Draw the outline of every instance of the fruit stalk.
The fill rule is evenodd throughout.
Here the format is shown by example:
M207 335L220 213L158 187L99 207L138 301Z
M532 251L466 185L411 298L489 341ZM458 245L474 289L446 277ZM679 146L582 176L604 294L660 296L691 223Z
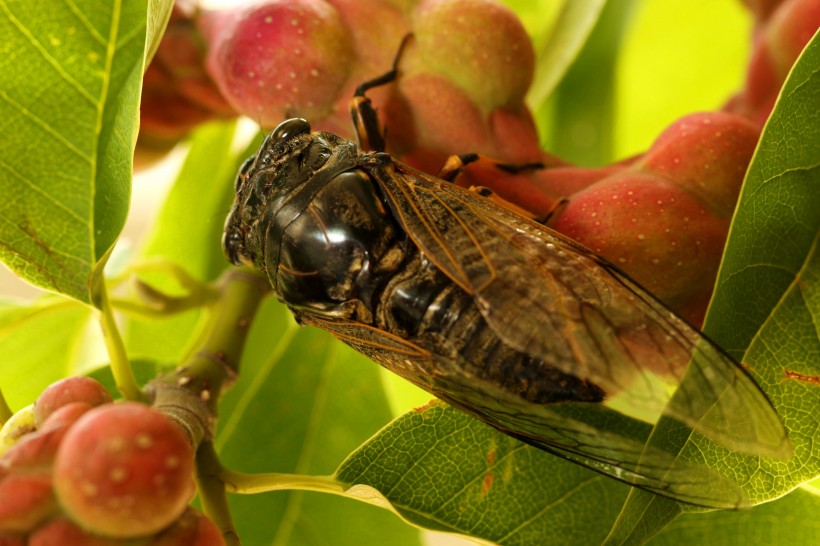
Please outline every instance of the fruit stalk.
M269 288L266 280L256 273L245 269L235 269L227 272L219 282L221 288L219 297L211 309L202 344L174 371L158 376L147 385L146 389L154 407L176 421L187 431L191 444L195 449L202 441L213 439L219 395L229 386L238 373L242 353L252 319Z

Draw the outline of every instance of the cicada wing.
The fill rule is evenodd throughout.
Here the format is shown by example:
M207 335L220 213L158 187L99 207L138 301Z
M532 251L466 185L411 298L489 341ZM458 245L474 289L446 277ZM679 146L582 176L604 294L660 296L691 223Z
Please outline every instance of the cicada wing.
M533 404L469 373L470 365L460 361L455 350L448 356L432 353L413 343L376 328L353 321L304 314L300 316L304 323L323 328L350 346L441 399L505 433L527 443L634 486L684 502L714 508L738 508L749 504L749 499L737 484L706 466L678 458L675 454L644 445L650 427L646 424L596 404L570 403L547 405Z
M588 380L604 389L612 399L622 401L647 414L652 423L662 415L672 417L730 449L766 456L787 457L792 452L782 422L763 392L738 363L613 266L571 240L474 193L433 178L396 162L372 170L402 227L430 260L473 297L488 325L503 342L566 373Z

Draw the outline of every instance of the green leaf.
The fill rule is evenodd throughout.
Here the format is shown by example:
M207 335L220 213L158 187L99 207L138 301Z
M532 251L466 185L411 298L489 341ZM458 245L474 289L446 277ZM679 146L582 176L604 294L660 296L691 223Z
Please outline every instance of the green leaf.
M745 546L794 545L815 544L820 533L820 519L816 518L820 511L820 496L801 489L778 501L758 506L750 510L737 512L725 511L718 511L702 514L688 514L679 518L659 533L649 544L653 546L677 546L683 544L741 544Z
M795 65L785 84L774 110L765 127L745 180L728 238L726 249L717 280L715 293L704 328L715 340L736 357L740 356L793 282L802 267L820 228L820 209L817 198L820 175L820 110L816 107L820 99L820 40L816 34Z
M552 93L580 51L599 18L606 2L605 0L575 0L565 2L555 23L551 34L538 53L538 58L534 80L528 93L527 101L533 110L538 110L544 102Z
M546 135L547 145L551 152L567 160L581 165L598 166L613 160L613 142L616 71L617 61L625 31L632 17L635 1L607 2L587 41L557 87L551 101L536 113L544 134L543 116L551 114L550 124L551 134ZM568 2L566 10L572 12L578 9L575 2Z
M229 266L220 246L224 222L233 200L234 183L240 164L259 147L256 139L245 149L237 151L232 149L235 133L235 122L218 122L202 126L192 135L187 156L140 253L142 259L164 259L177 263L191 275L204 282L212 281ZM199 311L193 311L159 321L131 319L128 324L126 341L129 351L142 357L164 361L177 360L187 345L198 322ZM171 291L177 289L173 282L159 275L146 275L145 279L159 289Z
M305 474L329 474L344 457L374 433L390 418L389 408L380 385L377 365L337 342L326 333L313 328L299 329L286 308L271 299L266 302L253 323L237 383L220 404L221 419L216 444L222 462L230 468L248 472L283 472ZM321 494L296 491L280 491L261 495L230 497L231 508L243 541L249 544L273 544L302 545L325 544L344 545L381 544L413 545L419 543L418 533L388 512L347 499Z
M601 543L630 487L511 438L453 408L436 401L424 408L410 412L397 419L350 456L339 468L335 478L349 485L348 495L388 506L412 524L439 531L463 534L504 545L527 545L549 543L568 545L584 545Z
M88 337L87 333L93 313L91 309L75 301L55 296L47 296L29 304L7 303L0 308L0 387L9 405L16 409L32 403L42 390L54 381L83 371L86 363Z
M35 285L62 293L87 303L91 302L90 281L96 267L116 239L124 223L129 203L132 155L137 131L137 116L145 52L147 7L145 1L99 3L86 0L50 3L46 10L41 4L16 0L0 2L0 33L5 51L0 69L0 117L3 121L4 137L0 146L0 193L2 200L0 231L0 258L15 272Z
M148 6L145 57L147 65L153 57L160 42L167 24L170 18L174 5L173 0L148 0Z
M820 342L816 326L820 320L820 256L817 248L820 231L820 211L816 206L817 182L820 171L820 114L814 106L820 99L820 40L816 35L792 70L774 110L764 130L741 193L704 331L745 363L777 409L787 427L795 455L787 462L744 456L726 451L701 437L694 436L685 447L679 446L682 458L702 462L744 486L754 503L774 499L820 474L820 455L814 447L820 440L820 391L811 380L820 376ZM644 542L672 519L668 516L684 507L670 507L671 501L636 491L631 495L610 538L612 544ZM656 428L655 441L670 441L669 427L662 423Z

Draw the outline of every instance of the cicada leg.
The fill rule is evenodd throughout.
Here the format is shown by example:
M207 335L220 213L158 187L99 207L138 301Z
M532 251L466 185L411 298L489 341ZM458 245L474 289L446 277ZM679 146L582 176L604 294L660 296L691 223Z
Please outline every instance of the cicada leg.
M398 76L398 65L405 47L412 37L409 33L402 41L393 62L392 68L384 74L371 80L364 82L357 87L353 98L350 103L350 111L353 123L357 136L359 148L364 151L373 151L382 152L386 150L384 133L380 128L376 109L372 105L371 100L366 96L366 92L370 89L393 82Z
M514 174L531 170L544 168L543 164L539 162L516 164L505 163L483 155L473 153L450 156L438 174L438 178L453 183L463 171L466 166L472 164L481 164L493 167L507 173ZM545 216L537 215L501 197L488 187L482 186L470 186L470 190L522 215L544 224L554 212L555 206Z
M449 157L440 171L437 176L443 180L453 182L463 171L466 166L472 164L477 164L488 165L510 174L516 174L530 170L541 169L545 167L543 163L537 162L518 164L505 163L484 155L473 153L468 154L454 155Z

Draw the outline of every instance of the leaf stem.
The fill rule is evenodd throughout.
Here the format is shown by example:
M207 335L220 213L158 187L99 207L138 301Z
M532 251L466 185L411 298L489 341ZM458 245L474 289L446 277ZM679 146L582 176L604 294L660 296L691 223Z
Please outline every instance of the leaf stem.
M128 357L124 342L116 322L109 300L107 289L104 282L100 282L97 289L99 319L105 343L109 356L112 373L119 392L128 400L144 401L145 397L140 388L135 376Z
M228 492L240 494L254 494L280 490L297 490L310 491L343 495L349 486L330 476L317 476L281 473L244 473L222 468L219 478L223 481Z
M228 546L239 546L239 538L227 499L226 488L224 483L220 476L223 468L217 456L212 442L203 442L197 451L196 458L196 481L204 513L215 523L220 530Z

